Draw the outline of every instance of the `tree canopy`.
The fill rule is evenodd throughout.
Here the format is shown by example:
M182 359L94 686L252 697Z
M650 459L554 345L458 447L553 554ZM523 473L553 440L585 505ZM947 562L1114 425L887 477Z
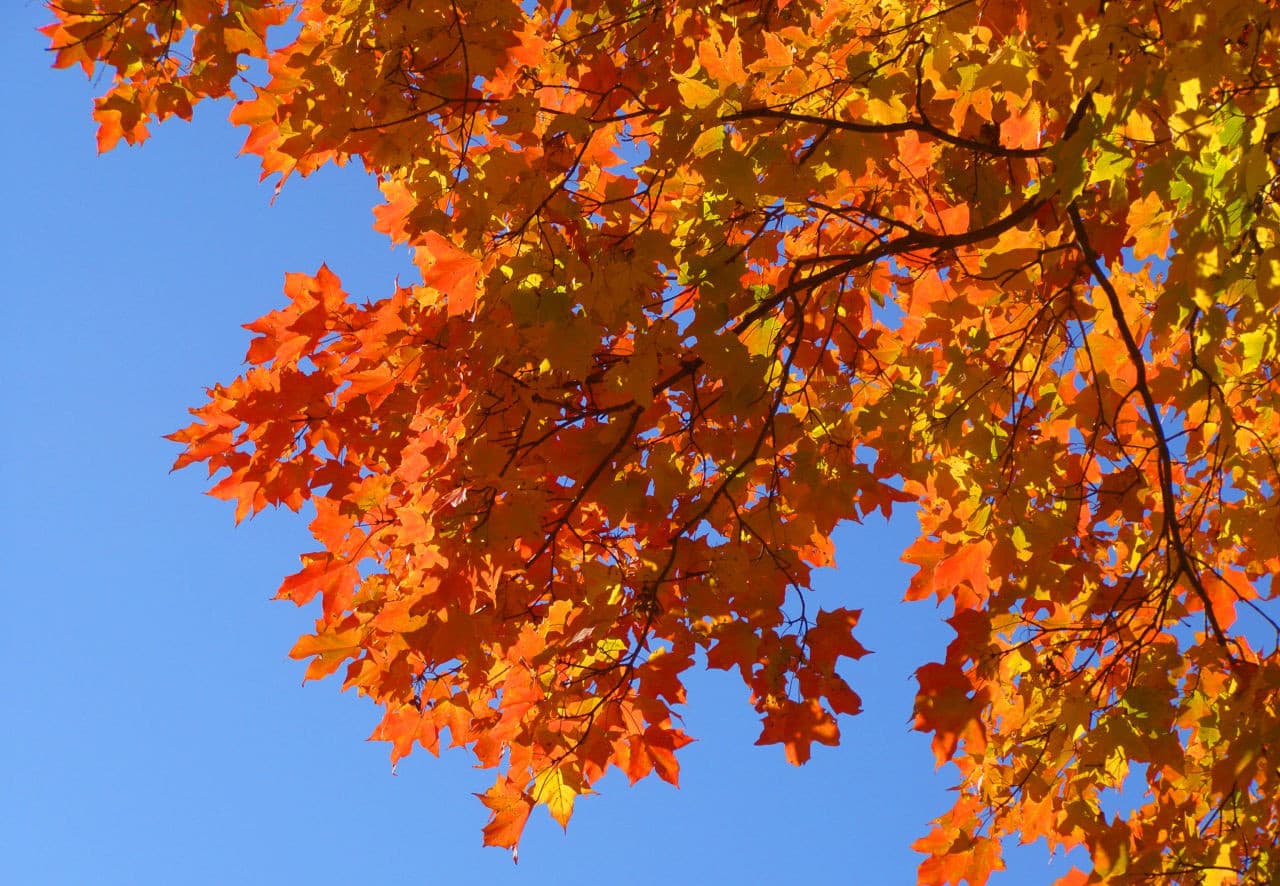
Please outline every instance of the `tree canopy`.
M357 158L383 191L374 227L413 249L422 279L359 302L329 268L286 276L286 305L254 321L247 369L194 410L177 465L205 464L240 519L270 505L313 506L316 549L278 591L300 605L321 598L315 629L292 648L313 679L337 672L386 711L374 734L393 755L460 745L495 772L484 842L514 848L532 807L543 804L561 824L608 769L677 781L683 674L696 664L739 672L762 719L761 738L801 764L861 706L839 663L862 656L855 609L827 608L809 590L811 570L833 565L833 527L916 504L922 532L903 557L918 568L905 597L943 605L956 639L919 670L914 724L960 773L954 804L920 839L920 884L985 884L1007 838L1087 849L1091 866L1058 882L1274 883L1280 880L1280 630L1274 607L1280 550L1280 228L1276 199L1280 118L1280 20L1268 1L928 0L473 0L49 0L56 66L109 71L95 109L101 150L146 139L150 125L221 97L275 184ZM1104 808L1122 789L1140 797L1119 815Z

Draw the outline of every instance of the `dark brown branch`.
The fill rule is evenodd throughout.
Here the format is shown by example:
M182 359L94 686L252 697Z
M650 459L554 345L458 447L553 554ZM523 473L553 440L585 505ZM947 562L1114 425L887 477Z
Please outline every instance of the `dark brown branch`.
M795 281L763 300L734 325L733 332L738 335L756 321L772 312L781 302L801 292L839 278L882 259L924 249L946 251L972 245L994 238L1026 221L1048 202L1048 195L1037 195L1007 215L988 225L963 233L946 235L915 231L898 238L882 242L880 246L850 255L831 255L823 258L840 263L830 268Z
M829 130L837 130L865 134L891 134L915 132L929 135L945 143L995 157L1010 158L1034 158L1044 156L1058 144L1071 139L1078 129L1086 113L1092 106L1092 92L1088 92L1077 104L1058 142L1036 148L1010 148L953 134L937 126L922 115L920 120L911 120L889 123L872 123L844 120L765 107L749 107L718 118L723 123L755 119L771 119L822 126Z
M1066 208L1077 242L1091 275L1106 295L1112 317L1116 324L1136 375L1135 388L1142 400L1144 410L1156 439L1157 463L1161 497L1162 534L1168 538L1176 556L1178 565L1173 580L1182 575L1186 577L1194 593L1202 601L1206 620L1214 636L1231 658L1226 635L1213 611L1212 602L1202 583L1182 536L1177 514L1177 498L1173 486L1172 464L1173 458L1161 417L1148 383L1145 358L1126 321L1119 295L1102 268L1101 258L1091 245L1076 203Z

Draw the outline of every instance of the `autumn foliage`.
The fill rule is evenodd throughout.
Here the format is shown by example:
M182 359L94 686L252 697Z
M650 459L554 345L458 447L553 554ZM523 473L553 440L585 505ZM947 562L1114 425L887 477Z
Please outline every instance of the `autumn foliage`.
M794 764L840 739L837 718L860 710L840 663L861 656L855 610L827 609L808 591L812 569L831 565L835 525L917 502L922 533L904 557L918 568L905 596L942 604L956 639L918 672L915 724L961 775L954 806L919 840L921 884L985 884L1007 837L1087 850L1091 866L1058 882L1280 883L1280 629L1273 617L1280 555L1280 228L1276 197L1280 123L1280 17L1267 1L929 0L467 0L53 0L55 64L109 72L95 110L101 150L146 139L151 124L224 96L265 176L278 182L356 158L382 187L375 227L414 249L421 281L357 302L328 268L285 278L286 305L253 322L247 370L194 411L178 465L205 464L240 519L270 505L311 506L316 547L278 593L300 605L321 599L315 629L292 649L314 679L336 672L386 711L374 735L401 755L459 745L495 771L484 841L512 848L536 804L562 822L607 769L677 781L683 674L698 662L740 674L762 719L761 743L779 743ZM1101 808L1131 773L1145 794L1121 816Z

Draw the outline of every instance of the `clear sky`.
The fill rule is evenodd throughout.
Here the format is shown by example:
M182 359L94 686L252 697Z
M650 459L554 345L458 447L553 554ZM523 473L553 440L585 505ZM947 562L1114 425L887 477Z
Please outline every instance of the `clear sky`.
M632 788L614 773L579 804L566 836L542 809L530 821L516 867L506 852L480 846L486 811L472 795L493 781L465 752L416 753L391 772L387 745L364 741L379 717L370 702L339 692L336 680L300 686L303 667L285 654L315 616L269 598L311 543L302 514L269 513L235 528L230 505L200 495L208 485L198 469L168 473L179 448L161 437L185 424L205 385L235 376L250 336L240 325L281 304L282 274L329 265L358 297L382 297L410 265L370 228L377 190L358 168L332 169L288 184L274 205L252 159L236 157L243 135L225 123L226 105L202 106L194 124L165 124L145 146L96 157L90 109L94 87L77 71L54 72L35 28L47 20L39 3L11 0L0 14L0 72L6 85L0 184L6 288L0 370L0 580L6 602L0 792L0 882L17 884L330 883L424 884L463 879L476 883L913 882L918 857L908 846L947 805L955 769L935 770L926 737L908 730L914 668L940 656L952 634L931 604L900 604L909 572L896 556L910 539L914 521L846 527L838 535L839 568L820 576L817 603L863 607L861 641L876 653L848 668L867 712L841 721L842 747L819 747L806 767L790 767L780 747L753 747L759 728L738 677L714 672L693 679L685 728L700 740L683 751L680 790L651 778ZM1035 848L1016 852L995 884L1049 883L1067 867Z

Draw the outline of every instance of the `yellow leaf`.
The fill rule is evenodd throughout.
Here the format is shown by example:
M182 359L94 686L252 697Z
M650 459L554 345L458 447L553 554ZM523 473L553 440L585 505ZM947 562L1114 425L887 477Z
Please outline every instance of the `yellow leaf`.
M536 802L547 806L552 816L565 829L573 812L574 803L580 791L569 785L561 769L556 768L542 772L535 780L534 797Z
M710 86L696 79L677 75L679 93L689 109L699 109L709 106L719 98L719 92Z
M1225 841L1219 844L1217 855L1213 867L1206 870L1203 876L1202 883L1206 886L1225 886L1239 882L1232 860L1232 844Z
M1274 356L1275 346L1275 340L1271 330L1267 328L1262 328L1239 334L1243 352L1243 360L1241 366L1245 372L1251 372L1257 369L1265 359L1269 360Z

